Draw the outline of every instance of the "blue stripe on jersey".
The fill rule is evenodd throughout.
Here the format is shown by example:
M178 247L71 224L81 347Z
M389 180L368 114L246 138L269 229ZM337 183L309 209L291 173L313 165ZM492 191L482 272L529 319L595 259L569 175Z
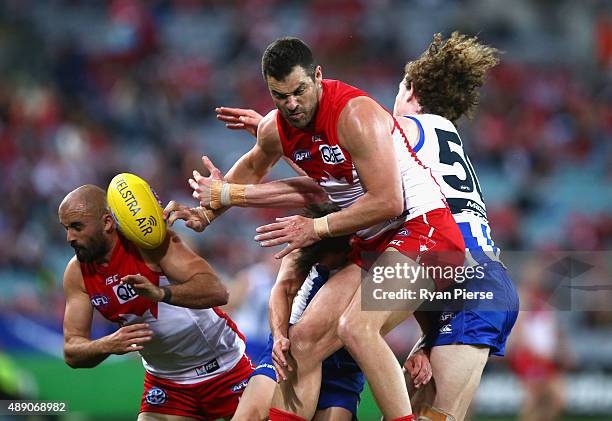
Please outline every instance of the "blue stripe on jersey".
M486 239L487 245L491 245L492 247L493 243L492 241L488 236L487 229L486 225L482 224L481 225L483 236Z
M423 127L421 123L416 117L406 115L405 117L415 121L415 122L419 128L419 140L416 146L412 148L415 153L417 153L422 147L424 143L425 139L424 131Z
M464 239L465 245L467 249L471 250L481 248L478 244L477 239L472 233L471 228L471 224L468 222L459 222L458 225Z
M318 274L313 280L313 284L308 297L306 301L306 307L309 305L313 298L320 289L327 281L329 278L329 271L324 267L317 264L315 268Z
M483 235L486 240L488 245L492 246L493 251L494 255L499 257L499 248L495 246L492 240L489 235L490 229L488 226L489 225L481 224Z
M471 257L479 264L489 263L494 261L485 251L482 246L478 242L478 238L472 234L471 225L469 222L458 222L458 225L464 239L466 247L470 252ZM488 245L492 246L493 250L493 255L498 256L499 249L493 245L493 241L489 237L487 233L487 226L481 223L481 226L483 237Z

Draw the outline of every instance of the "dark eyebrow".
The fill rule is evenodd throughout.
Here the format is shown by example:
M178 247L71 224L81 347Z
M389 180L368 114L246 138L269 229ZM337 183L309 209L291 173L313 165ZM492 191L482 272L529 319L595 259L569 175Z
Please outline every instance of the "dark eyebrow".
M277 96L286 96L292 94L294 94L305 87L305 83L303 82L300 83L300 84L293 92L289 93L282 93L277 91L273 89L271 90L274 95Z
M72 222L72 223L68 225L60 224L65 227L64 228L68 229L69 228L77 228L84 225L83 224L83 223L79 221L75 221L77 222Z

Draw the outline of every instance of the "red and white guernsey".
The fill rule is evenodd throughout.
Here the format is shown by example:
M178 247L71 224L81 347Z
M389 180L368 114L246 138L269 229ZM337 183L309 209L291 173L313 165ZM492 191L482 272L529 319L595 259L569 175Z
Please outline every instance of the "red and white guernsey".
M366 190L360 180L349 153L339 143L337 126L338 118L348 101L356 97L369 95L363 91L335 80L322 80L323 91L312 127L301 129L291 126L277 110L277 125L285 155L291 159L312 178L318 181L333 202L343 209L350 206L362 196ZM366 241L388 230L398 228L404 222L424 214L432 210L447 207L443 194L427 168L420 162L410 147L408 140L395 119L395 124L391 133L397 161L399 165L404 199L404 213L399 217L359 231L357 235Z
M175 306L161 302L153 302L136 294L131 285L120 285L120 278L130 274L141 274L158 286L168 285L168 280L163 273L151 270L144 262L137 247L119 234L119 239L114 249L108 266L99 265L94 263L80 265L85 287L93 305L106 319L124 325L147 322L154 333L152 340L144 345L144 349L140 352L146 371L156 376L185 384L195 383L212 378L233 368L243 356L245 348L244 338L230 318L218 308L204 309L191 309Z

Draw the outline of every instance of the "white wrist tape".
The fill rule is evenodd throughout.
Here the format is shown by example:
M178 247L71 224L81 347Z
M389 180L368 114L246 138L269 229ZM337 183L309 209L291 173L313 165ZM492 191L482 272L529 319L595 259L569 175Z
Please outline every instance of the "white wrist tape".
M319 238L324 238L331 237L332 235L329 226L328 221L328 217L326 214L326 216L314 219L314 228L315 232Z
M220 202L223 207L229 206L232 205L230 190L230 186L231 187L229 183L224 183L221 190L220 197Z

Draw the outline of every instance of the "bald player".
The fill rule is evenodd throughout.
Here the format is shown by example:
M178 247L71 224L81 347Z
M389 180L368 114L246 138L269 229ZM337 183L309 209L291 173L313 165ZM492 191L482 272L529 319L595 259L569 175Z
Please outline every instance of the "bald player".
M229 317L216 307L227 303L228 295L226 288L206 261L191 250L174 232L169 230L165 242L155 250L142 250L121 235L107 206L104 191L95 185L84 185L69 193L59 205L59 218L67 233L67 241L76 253L67 265L64 276L66 303L64 323L64 352L66 364L74 368L94 368L112 354L140 352L145 370L144 389L138 420L184 421L229 418L234 413L248 377L252 371L252 364L246 355L244 338ZM114 333L97 339L90 338L94 307L106 318L120 326Z

